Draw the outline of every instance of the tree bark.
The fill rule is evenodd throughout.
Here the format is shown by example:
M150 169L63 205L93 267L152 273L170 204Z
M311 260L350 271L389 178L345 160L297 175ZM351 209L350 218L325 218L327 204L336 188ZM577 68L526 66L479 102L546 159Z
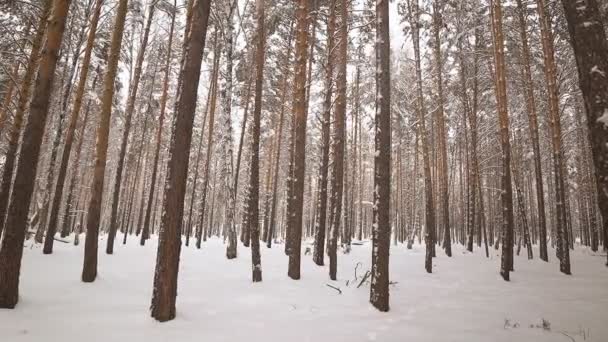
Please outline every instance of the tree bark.
M376 0L376 93L377 103L376 108L375 127L374 188L373 224L372 235L372 265L370 295L370 303L379 310L385 312L389 311L389 256L391 228L390 223L390 198L391 176L391 149L390 70L389 4L387 0Z
M151 315L157 320L162 322L172 320L175 316L175 304L177 293L177 278L179 266L179 258L181 246L181 233L185 191L193 124L201 65L207 30L211 0L200 0L194 2L192 10L192 22L190 26L190 34L186 41L175 109L175 113L167 170L157 256L151 308Z
M0 191L0 234L1 236L5 225L7 211L8 209L15 163L24 116L30 101L30 96L32 89L32 82L39 64L40 52L41 47L47 26L47 24L53 0L45 0L40 19L36 32L32 40L32 46L21 84L19 100L16 111L13 118L13 124L10 132L7 150L3 169L2 180Z
M325 77L323 110L323 114L321 126L321 153L318 181L318 190L317 209L315 225L315 235L313 257L313 261L320 266L324 266L324 258L326 234L327 209L328 171L330 144L330 134L331 116L333 85L334 78L333 74L334 62L336 58L335 43L336 9L336 0L330 0L329 5L329 14L327 28L327 62L325 68ZM328 253L330 247L328 245Z
M114 28L112 35L107 70L104 79L104 87L101 102L100 118L97 129L97 136L95 154L95 161L94 172L91 187L91 196L89 202L87 218L87 226L82 277L82 282L93 282L97 274L97 262L98 240L103 188L104 188L104 178L106 165L111 113L115 88L115 78L116 78L126 16L128 0L120 0L116 14Z
M107 239L106 250L106 254L113 254L114 241L117 229L117 219L119 200L122 184L122 175L124 166L124 162L131 126L132 118L135 107L135 103L142 71L142 67L148 42L149 34L156 2L151 2L149 7L146 25L144 29L142 41L139 48L133 78L125 111L126 118L120 150L118 158L114 187L112 194L112 202L109 231Z
M340 0L340 21L338 43L337 60L339 64L336 83L337 89L336 106L334 114L334 123L332 147L333 164L331 178L332 181L330 201L330 223L328 247L328 255L330 262L329 274L331 280L336 280L337 266L337 250L339 230L341 226L343 198L344 176L345 134L346 119L347 55L348 33L348 9L346 0ZM381 81L386 82L390 85L390 76L381 75ZM383 101L386 95L383 91L379 91L378 99ZM383 130L387 128L382 126L377 128L377 133L388 134ZM382 61L377 66L383 71L388 70ZM378 57L383 57L384 51L378 53ZM383 148L384 140L378 143ZM379 44L378 49L387 48ZM390 236L390 224L386 222L389 228L389 238ZM388 151L390 159L390 141ZM382 39L388 37L378 36ZM378 182L379 185L382 186L382 182ZM390 188L390 179L388 185ZM390 104L390 96L388 100ZM390 168L390 160L388 164Z
M578 68L579 84L584 100L596 178L597 184L597 198L603 220L604 240L604 249L608 244L608 94L608 46L605 30L596 0L582 0L578 1L562 0L572 44L574 51Z
M307 120L306 99L307 79L306 75L307 67L308 37L309 15L309 0L298 0L296 15L296 39L294 88L292 154L292 176L291 184L293 197L290 201L292 205L288 205L287 218L287 240L288 248L286 252L289 256L288 276L295 280L300 279L300 268L301 250L302 230L305 165L306 126Z
M6 219L6 229L0 247L0 308L14 308L18 301L19 278L28 212L33 191L39 154L47 118L56 66L60 49L70 2L69 0L54 0L52 9L47 28L46 41L41 57L37 74L28 118L23 133L26 138L22 139L19 157L16 167L14 186ZM47 19L44 14L42 20Z
M47 227L47 232L44 244L43 253L48 254L52 253L55 232L57 228L59 211L70 155L76 128L82 104L83 97L88 75L92 50L96 34L97 27L104 0L97 0L95 6L89 27L89 32L84 56L82 62L80 75L73 106L71 113L60 163L59 170L52 202L50 215Z

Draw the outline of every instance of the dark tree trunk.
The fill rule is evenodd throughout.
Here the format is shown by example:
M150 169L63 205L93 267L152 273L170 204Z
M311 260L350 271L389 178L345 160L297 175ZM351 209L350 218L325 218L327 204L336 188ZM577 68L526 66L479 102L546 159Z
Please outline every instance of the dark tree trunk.
M264 22L265 18L264 11L265 9L264 0L256 0L256 20L257 24L256 41L256 77L254 99L254 105L251 140L251 151L250 174L248 192L247 211L244 215L248 215L247 223L248 225L247 230L250 234L252 261L252 278L253 282L258 282L262 281L262 274L260 248L259 233L259 193L260 187L259 176L260 164L259 160L260 128L262 101L265 42Z
M341 226L343 197L344 175L345 133L346 118L347 56L348 32L348 9L346 0L340 0L340 25L339 29L337 59L339 65L336 84L337 88L336 106L334 117L334 132L332 144L332 151L333 161L331 177L332 183L330 201L330 225L328 247L328 255L330 262L329 274L331 280L336 280L337 266L337 250L339 230ZM390 85L390 80L389 76L382 75L382 82L386 81ZM378 128L383 135L388 134L384 131L387 128L383 126ZM380 91L379 99L383 100L386 93ZM389 231L390 238L390 224L386 221ZM383 63L379 65L382 68L386 67ZM390 157L390 141L388 151ZM380 57L385 52L378 53ZM384 147L382 141L379 146ZM387 185L390 187L390 180Z
M19 99L16 111L13 118L13 124L9 135L9 139L3 168L2 181L0 192L0 236L2 234L6 219L6 214L8 209L14 169L22 126L25 113L29 105L33 79L39 64L40 51L43 41L53 0L45 0L40 19L36 32L32 40L32 46L21 84Z
M370 303L379 310L385 312L389 310L389 255L391 230L390 225L390 198L391 176L391 126L390 95L390 47L389 24L389 6L386 0L376 0L376 97L378 101L376 106L375 127L374 186L374 200L372 238L372 266L370 296Z
M33 191L39 154L48 112L56 66L63 36L70 0L54 0L46 35L46 41L39 64L28 118L23 133L26 138L22 139L19 157L16 167L14 186L6 219L6 227L0 248L0 308L14 308L18 301L19 276L23 251L23 245L28 218L28 212Z
M315 235L313 257L313 261L320 266L324 265L324 260L326 233L327 209L328 172L330 141L330 134L331 116L333 85L333 72L336 53L334 50L335 41L336 9L336 0L330 0L329 5L329 14L327 28L327 63L325 67L325 74L323 113L321 128L321 156L319 169L317 209L315 225Z
M499 120L501 144L502 148L502 190L501 194L502 204L502 233L503 241L501 261L501 274L504 280L509 281L509 274L513 267L513 233L514 221L513 214L511 172L511 151L509 129L509 122L507 102L505 62L504 51L504 44L502 22L502 9L501 0L492 0L491 15L491 23L493 34L493 45L495 65L495 90Z
M94 171L91 189L91 195L88 208L86 238L85 243L84 262L82 276L82 282L93 282L97 274L97 263L98 239L103 190L104 186L104 178L106 165L111 112L115 87L115 78L117 74L118 64L120 56L120 49L122 41L127 9L128 0L120 0L117 10L109 55L107 71L104 80L104 86L101 105L100 118L97 129L97 136Z
M177 280L181 242L181 233L185 191L193 124L201 66L210 9L211 0L201 0L194 3L192 10L192 22L185 46L174 117L166 178L160 231L151 307L151 315L157 320L162 322L175 319L175 304L177 293Z
M122 184L122 176L124 163L131 126L132 118L135 107L135 101L137 97L143 62L148 41L148 39L156 2L151 2L147 19L146 25L144 29L142 42L139 48L133 78L125 111L126 118L125 123L116 172L113 192L112 193L112 202L109 231L107 239L106 250L106 254L113 254L114 241L117 229L117 224L118 208Z
M579 77L579 85L583 95L591 144L597 184L597 196L604 227L604 249L608 244L608 126L606 119L608 115L608 45L605 30L596 0L582 0L578 1L562 0L577 64Z
M287 218L287 252L289 259L288 276L295 280L300 279L300 268L301 250L304 188L305 168L306 123L307 121L306 98L307 79L306 75L307 67L308 38L309 10L309 0L298 0L296 15L296 40L294 88L293 121L292 149L291 178L291 205L288 205Z
M50 215L47 227L47 232L44 244L43 253L48 254L52 253L54 238L58 222L58 217L69 160L77 123L80 112L89 69L92 49L96 34L97 26L102 8L103 0L97 0L91 21L87 42L81 68L81 72L67 131L61 158L58 176L55 187L54 196L52 202Z

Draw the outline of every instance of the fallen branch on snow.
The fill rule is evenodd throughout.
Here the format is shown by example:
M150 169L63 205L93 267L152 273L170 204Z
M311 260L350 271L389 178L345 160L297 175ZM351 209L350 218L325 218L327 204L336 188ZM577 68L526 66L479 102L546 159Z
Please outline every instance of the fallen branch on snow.
M333 286L329 284L327 284L325 285L333 289L334 289L340 293L338 294L342 294L342 292L340 288Z

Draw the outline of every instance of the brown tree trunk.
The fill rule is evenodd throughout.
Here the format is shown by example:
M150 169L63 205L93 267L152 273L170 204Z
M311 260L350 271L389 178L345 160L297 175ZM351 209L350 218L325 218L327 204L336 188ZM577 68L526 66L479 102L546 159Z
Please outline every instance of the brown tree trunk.
M106 254L113 254L114 241L117 229L117 219L119 199L119 195L121 191L122 183L122 176L124 163L131 126L132 119L141 75L143 62L145 55L145 51L148 43L148 39L156 2L151 2L149 7L146 25L144 29L142 42L139 48L133 78L125 111L126 118L120 150L118 158L114 186L112 194L112 205L111 210L110 223L107 240L106 249Z
M370 301L378 310L385 312L389 310L389 255L391 230L390 225L390 198L391 176L391 143L390 78L390 47L389 24L389 6L387 0L376 0L376 99L377 97L375 124L374 189L374 195L372 239L372 263Z
M32 40L32 46L21 84L17 108L13 118L13 124L10 132L7 150L3 169L2 180L0 191L0 235L2 235L9 203L11 192L11 188L14 171L14 164L16 160L17 152L19 145L19 138L21 133L24 116L30 101L30 96L32 89L32 81L38 67L41 47L45 33L50 12L53 0L45 0L40 19L36 32Z
M105 170L106 166L110 120L115 89L115 82L126 16L128 0L120 0L116 14L114 29L112 35L107 68L104 80L104 86L97 130L94 173L91 185L91 196L89 201L87 219L87 227L85 243L84 260L82 275L82 282L93 282L97 274L97 263L98 239Z
M181 233L185 191L189 160L188 156L191 146L192 130L201 66L210 10L210 0L201 0L195 2L192 9L192 21L190 27L190 33L184 45L185 46L175 109L175 118L173 122L172 134L166 178L158 249L155 272L151 310L152 317L161 322L172 320L175 316L175 304L177 293L177 278L179 266L179 258L181 246Z
M553 150L553 159L554 177L556 193L556 233L560 263L560 271L566 274L571 274L570 267L569 249L567 241L567 223L566 218L567 214L565 185L564 178L568 176L564 172L560 115L557 80L557 70L555 62L553 36L548 18L546 12L546 0L536 0L538 14L541 31L541 40L543 49L545 82L547 87L549 111L549 121L551 129L551 138Z
M424 101L422 78L420 50L420 42L419 33L421 25L419 21L420 14L419 9L418 0L409 0L408 3L411 26L413 27L412 31L417 79L417 101L418 123L418 132L421 142L423 153L424 175L426 207L425 213L426 217L425 238L426 245L425 268L428 273L432 273L432 259L435 242L433 238L436 225L435 220L435 203L433 198L432 179L430 160L429 144L427 136L425 120L426 112Z
M276 143L277 147L275 160L272 190L271 213L269 225L268 239L266 243L268 248L271 248L273 236L276 231L276 218L278 189L279 167L281 156L283 131L287 92L288 80L290 75L289 71L289 67L291 59L292 45L294 22L292 21L289 34L287 55L285 64L283 70L283 81L281 99L281 105L279 117L279 123L278 134Z
M328 256L330 261L329 274L331 280L336 280L337 266L337 254L338 234L341 226L344 178L345 132L346 119L347 55L348 33L348 9L346 0L340 0L340 24L338 34L338 43L337 60L339 64L336 83L337 89L336 106L334 114L334 120L332 148L332 158L333 164L331 176L332 183L331 187L330 206L330 224L328 246ZM382 75L381 81L388 83L390 88L390 80L389 76ZM384 101L385 92L379 91L379 100ZM384 70L385 65L381 63L377 65ZM384 131L385 127L381 127L381 134L386 135ZM381 51L378 56L384 55L385 51ZM384 148L382 140L378 145ZM388 152L390 158L390 144L389 142ZM388 226L390 238L390 224L386 222ZM383 46L377 46L378 49L386 47ZM387 185L390 187L390 180ZM388 100L390 104L390 97ZM378 183L382 186L381 182Z
M48 112L56 66L63 36L70 0L54 0L46 34L46 42L41 57L37 74L28 118L23 133L26 139L22 139L19 157L16 167L14 186L6 219L6 229L0 247L0 308L14 308L18 301L19 276L23 251L23 245L27 224L29 208L34 186L39 154ZM46 20L46 14L41 19Z
M539 250L541 260L548 261L547 244L547 233L545 211L543 184L539 138L537 118L536 102L534 97L532 75L530 61L530 51L528 43L527 26L525 16L526 9L523 5L522 0L517 0L518 11L517 11L520 29L520 38L522 45L522 50L521 54L522 62L522 70L524 78L524 88L529 124L530 134L534 156L536 192L538 211Z
M260 188L259 173L260 168L259 155L260 133L260 127L262 103L263 78L265 47L265 34L264 30L265 10L264 0L256 0L256 20L257 24L256 43L256 77L254 99L254 105L251 140L251 152L250 177L248 191L247 211L244 215L248 215L247 223L248 225L247 230L250 234L252 261L252 278L253 282L258 282L262 281L262 274L259 237L259 192Z
M321 120L321 156L319 169L317 209L314 233L315 233L313 260L317 265L322 266L324 263L324 258L326 234L327 209L328 173L330 142L330 130L331 120L332 98L334 77L333 75L334 63L336 55L335 46L336 6L336 0L330 0L329 4L329 14L327 28L327 63L325 67L325 75L323 112L323 116ZM328 253L330 247L328 245Z
M173 13L171 17L171 22L169 34L169 39L166 48L166 56L164 68L164 77L162 93L160 103L160 112L158 122L159 125L156 137L156 144L152 172L150 188L145 216L140 241L140 245L144 245L150 234L150 223L153 199L156 186L158 168L161 144L168 96L168 88L170 75L173 37L176 13ZM176 5L176 0L172 4Z
M214 67L215 73L213 77L212 84L213 89L209 109L209 125L206 155L206 160L204 165L203 178L202 197L199 212L198 225L196 235L196 247L200 249L203 236L203 230L205 215L205 209L207 200L207 196L209 184L209 177L211 157L213 153L214 132L217 95L217 86L219 71L219 63L221 54L217 47L217 30L214 36Z
M287 243L289 247L286 252L289 256L288 276L295 280L300 279L300 268L302 229L305 168L306 125L307 121L306 100L307 76L306 78L308 45L309 1L305 0L298 0L296 15L296 40L294 88L292 151L292 176L291 184L293 197L287 211Z
M438 133L438 143L440 151L440 156L439 185L442 204L441 208L442 212L444 229L443 232L443 247L448 257L451 257L452 253L451 248L449 198L449 187L447 147L447 136L444 109L444 104L443 79L442 72L443 66L441 52L441 47L440 30L443 25L442 15L439 13L440 7L438 1L433 1L433 26L432 32L434 40L433 47L437 87L438 105L437 109Z
M607 158L608 154L608 95L608 45L605 30L596 0L584 0L578 1L562 0L577 64L579 77L579 84L584 99L594 164L597 184L597 198L603 220L604 240L604 249L608 244L608 162Z
M509 274L513 267L513 233L514 221L513 214L511 172L511 152L509 129L508 107L507 102L505 61L504 52L504 44L502 24L502 7L501 0L492 0L491 13L491 23L493 34L493 45L495 65L495 89L500 130L500 134L502 150L502 215L503 223L502 228L503 244L501 260L501 274L504 280L509 281Z
M52 253L54 237L57 227L58 221L58 217L68 165L76 128L82 104L83 97L88 75L92 50L96 34L97 26L102 8L103 0L97 0L89 28L89 32L84 56L82 62L80 76L68 127L66 134L66 138L63 149L60 163L58 177L56 183L52 202L50 215L47 227L47 232L44 244L43 253L48 254Z

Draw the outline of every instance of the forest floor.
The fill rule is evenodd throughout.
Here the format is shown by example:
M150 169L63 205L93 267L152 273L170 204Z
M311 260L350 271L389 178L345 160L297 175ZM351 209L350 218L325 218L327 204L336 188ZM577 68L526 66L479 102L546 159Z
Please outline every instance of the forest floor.
M562 341L608 341L608 269L605 265L605 253L594 253L580 247L571 253L573 276L565 276L559 272L554 250L550 250L551 263L547 264L536 258L528 262L524 250L516 259L512 282L504 282L499 275L500 254L492 248L490 259L486 259L481 248L470 254L459 246L454 246L454 256L448 259L439 248L432 275L424 271L424 247L416 244L413 250L391 246L390 313L379 313L368 303L369 283L359 284L371 261L370 244L354 245L350 254L339 254L338 282L328 281L328 267L318 267L303 253L301 281L293 281L287 277L287 259L283 252L283 245L276 245L270 250L262 245L263 283L251 283L250 250L239 245L239 257L231 262L225 259L225 247L219 239L208 240L199 251L192 245L182 248L176 320L158 324L149 314L156 249L156 239L142 247L132 237L124 247L118 240L114 255L105 255L105 240L100 241L99 275L95 283L87 284L80 282L84 238L79 247L56 241L53 255L43 255L39 245L26 245L22 268L19 305L13 310L0 310L0 340L8 342L128 341L132 342L185 341L438 341L446 342L503 341L557 342Z

